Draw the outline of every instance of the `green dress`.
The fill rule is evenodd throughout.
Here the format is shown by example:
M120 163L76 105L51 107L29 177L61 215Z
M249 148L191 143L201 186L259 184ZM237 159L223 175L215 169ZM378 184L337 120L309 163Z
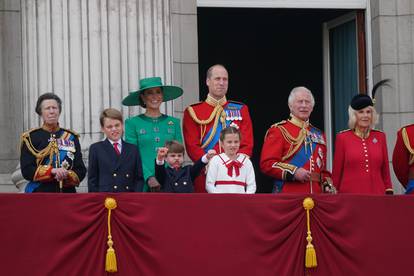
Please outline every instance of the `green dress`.
M174 117L168 116L163 114L160 117L154 118L142 114L137 116L130 118L125 121L125 140L130 143L137 145L141 156L142 163L145 181L145 184L143 190L145 192L149 190L147 183L147 179L155 174L155 160L158 148L164 146L166 141L176 140L182 143L182 136L180 124L180 120Z

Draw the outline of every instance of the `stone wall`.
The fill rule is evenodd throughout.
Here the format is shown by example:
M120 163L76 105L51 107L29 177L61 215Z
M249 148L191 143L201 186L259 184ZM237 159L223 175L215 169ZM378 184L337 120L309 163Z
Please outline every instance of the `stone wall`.
M409 124L414 123L414 15L414 0L372 0L371 5L372 33L373 80L374 83L382 79L388 78L392 80L390 87L385 87L380 91L376 97L377 101L376 107L380 114L380 124L379 128L384 130L387 134L389 155L390 159L392 158L392 152L396 139L396 133L400 127ZM396 179L394 173L392 171L393 182L398 193L404 191Z

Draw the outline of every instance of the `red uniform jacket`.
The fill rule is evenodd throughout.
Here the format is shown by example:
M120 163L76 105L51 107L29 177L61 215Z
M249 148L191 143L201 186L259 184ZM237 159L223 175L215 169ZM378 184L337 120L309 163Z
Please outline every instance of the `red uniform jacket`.
M219 154L221 151L218 140L221 129L226 126L234 126L240 129L242 139L241 140L239 153L243 153L249 156L252 156L253 146L253 130L248 107L242 103L230 101L226 101L225 98L219 104L207 99L206 101L191 105L185 110L183 120L183 133L186 149L189 156L194 163L205 154L208 149L215 149ZM200 176L195 179L195 192L206 192L205 187L205 172L202 172Z
M297 168L301 167L312 172L312 193L322 193L321 183L330 177L330 173L326 170L326 141L325 136L321 131L306 123L294 117L290 119L273 125L268 131L266 135L261 154L260 166L263 173L272 177L276 180L274 192L295 193L311 193L311 182L301 182L295 181L293 176ZM299 158L303 162L296 162Z
M369 136L364 139L359 137L351 130L347 130L337 134L336 138L333 171L333 183L336 187L339 193L381 194L385 194L388 191L392 191L392 185L390 177L389 164L386 142L386 138L384 133L376 130L371 130Z
M401 184L405 187L410 179L414 178L414 124L403 127L399 130L397 134L397 140L394 148L392 162L393 160L393 168L396 175ZM408 176L411 174L411 177Z

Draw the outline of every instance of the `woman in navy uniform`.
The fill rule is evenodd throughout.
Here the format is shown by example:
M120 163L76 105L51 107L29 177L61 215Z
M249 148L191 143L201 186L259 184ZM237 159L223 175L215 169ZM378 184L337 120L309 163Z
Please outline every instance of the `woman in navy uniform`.
M71 130L59 127L59 118L62 108L62 101L58 96L52 93L45 93L38 98L36 106L36 113L42 118L43 124L41 127L33 129L23 133L21 139L21 152L20 161L21 171L24 178L29 181L24 191L28 193L35 192L65 192L72 193L76 192L75 187L79 185L86 173L86 169L82 159L81 148L77 134Z

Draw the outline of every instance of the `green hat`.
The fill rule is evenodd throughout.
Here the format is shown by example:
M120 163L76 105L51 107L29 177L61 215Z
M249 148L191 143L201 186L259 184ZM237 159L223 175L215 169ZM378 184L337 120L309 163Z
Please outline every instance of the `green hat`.
M131 91L127 97L122 100L122 104L126 106L131 106L140 105L142 106L143 104L139 95L145 90L150 88L161 87L163 94L163 102L169 101L177 98L181 96L183 93L182 87L163 85L160 77L152 77L150 78L144 78L139 81L140 89L137 91Z

